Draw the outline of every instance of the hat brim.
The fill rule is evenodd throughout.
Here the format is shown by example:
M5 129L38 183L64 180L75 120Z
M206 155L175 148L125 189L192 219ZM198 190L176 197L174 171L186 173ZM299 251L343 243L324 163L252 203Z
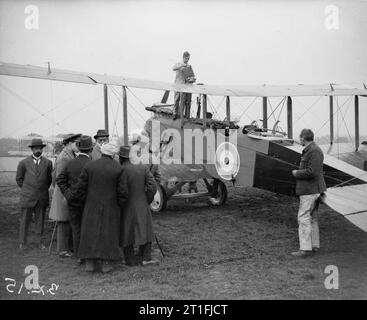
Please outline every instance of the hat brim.
M81 151L92 151L93 149L93 147L89 148L81 148L79 147L77 148Z
M108 139L109 135L95 135L94 138L95 139L103 137L107 137Z
M67 143L73 140L75 140L79 138L82 134L77 134L73 135L69 137L68 137L65 139L63 139L63 143Z
M28 145L29 148L40 147L46 147L46 144L37 144L33 145Z
M117 155L121 158L129 159L131 157L129 155L125 155L119 154Z

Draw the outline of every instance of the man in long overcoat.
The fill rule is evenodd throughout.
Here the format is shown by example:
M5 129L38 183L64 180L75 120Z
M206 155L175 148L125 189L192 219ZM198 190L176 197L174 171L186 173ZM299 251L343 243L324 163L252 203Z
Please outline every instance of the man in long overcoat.
M102 259L102 272L108 272L113 270L112 262L121 259L122 257L119 245L120 219L121 211L128 197L128 189L126 179L125 171L113 158L119 149L116 143L114 141L101 145L102 157L98 160L89 162L83 169L80 175L76 191L72 193L72 198L85 198L85 206L84 206L80 241L79 248L79 259L86 259L86 271L92 272L96 270L96 263Z
M72 232L74 255L77 256L79 246L81 226L84 203L84 199L79 198L77 199L71 199L72 190L75 189L81 172L86 164L91 161L90 154L93 147L92 142L92 138L89 136L82 135L77 143L77 146L79 150L78 156L74 159L67 163L63 171L58 176L56 180L58 186L68 202L70 224Z
M34 213L36 225L36 233L39 238L39 245L40 249L44 249L45 247L42 240L44 225L44 221L46 209L49 204L49 195L48 190L52 182L52 162L48 159L42 157L42 149L46 146L41 139L32 139L31 145L28 146L32 149L32 155L23 160L18 164L16 176L16 181L21 190L20 196L21 218L20 223L19 246L21 250L26 248L28 228L32 218L32 213Z
M129 192L129 196L127 202L122 211L122 220L120 236L120 246L124 249L125 260L128 265L137 265L140 261L135 260L134 249L134 245L139 246L139 255L143 265L157 263L151 256L151 248L154 237L151 210L147 198L147 194L155 195L157 188L156 183L152 174L147 166L142 164L132 164L129 159L130 147L122 146L119 153L120 162L126 173Z
M75 158L75 154L78 150L76 143L81 134L69 134L64 137L63 142L64 147L55 162L54 174L53 181L54 189L49 216L50 219L57 221L57 246L60 257L71 257L72 255L70 248L71 233L71 229L69 221L69 212L67 202L59 187L56 183L56 180L58 176L64 169L68 162Z

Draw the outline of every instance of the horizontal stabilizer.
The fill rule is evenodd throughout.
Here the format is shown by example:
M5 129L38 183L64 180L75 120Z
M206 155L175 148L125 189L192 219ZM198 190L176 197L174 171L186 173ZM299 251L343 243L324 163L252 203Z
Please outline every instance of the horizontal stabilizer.
M329 188L326 193L325 204L342 215L355 225L367 232L367 184L362 184L360 185L344 186L332 188Z

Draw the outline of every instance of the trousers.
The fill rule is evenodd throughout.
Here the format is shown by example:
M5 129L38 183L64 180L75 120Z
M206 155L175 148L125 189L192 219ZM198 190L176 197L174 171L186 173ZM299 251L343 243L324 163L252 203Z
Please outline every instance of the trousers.
M136 265L138 262L143 261L149 261L152 259L151 256L151 249L152 245L150 241L148 243L139 246L138 249L138 254L139 255L135 256L134 247L133 245L128 246L123 248L124 253L125 261L127 265Z
M174 115L178 116L179 114L181 117L181 109L185 118L189 118L190 116L191 102L192 94L190 93L175 92L174 103Z
M71 226L69 221L58 221L57 224L57 250L59 253L63 251L70 251L70 250L72 246L72 237Z
M44 228L44 223L45 217L46 207L42 206L37 202L36 206L32 208L21 208L20 230L19 235L19 241L22 245L27 243L27 238L29 226L32 219L32 214L34 213L35 228L36 234L39 239L39 243L42 243L42 240Z
M300 250L306 251L310 251L314 248L320 248L319 231L318 217L317 206L317 201L320 195L321 194L313 194L311 195L300 195L300 201L298 215L298 228L299 238Z
M81 227L82 219L83 207L69 206L70 224L73 242L73 246L74 254L77 255L78 253L79 245L80 241Z

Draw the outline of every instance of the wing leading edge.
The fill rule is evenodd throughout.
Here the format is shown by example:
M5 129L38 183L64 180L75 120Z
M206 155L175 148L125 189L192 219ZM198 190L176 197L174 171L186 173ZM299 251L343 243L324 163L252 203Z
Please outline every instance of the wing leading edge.
M104 84L156 90L187 92L197 94L203 94L219 96L246 97L273 97L296 96L343 96L356 95L367 96L367 86L363 83L352 85L331 84L313 85L306 85L302 84L296 85L266 85L220 86L203 85L197 84L190 85L169 83L169 82L156 81L134 78L128 78L121 76L114 76L103 74L99 74L58 69L34 66L0 62L0 75L23 77L79 83L90 84Z

